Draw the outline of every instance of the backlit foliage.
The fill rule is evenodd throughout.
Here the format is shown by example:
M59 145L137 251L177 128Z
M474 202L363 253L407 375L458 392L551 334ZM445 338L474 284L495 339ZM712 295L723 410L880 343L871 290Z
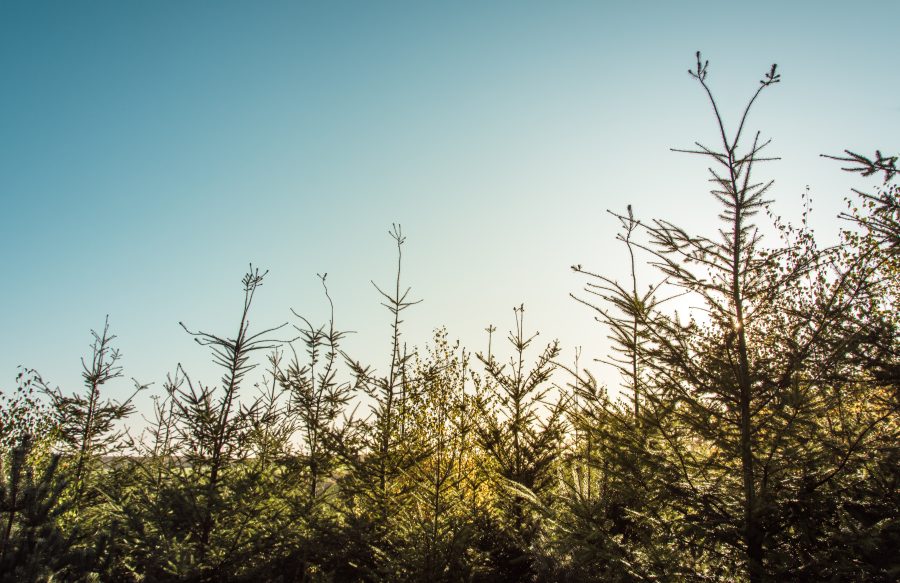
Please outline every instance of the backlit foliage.
M107 397L127 361L115 348L108 322L93 337L80 391L56 389L31 369L20 369L14 390L0 395L0 581L675 581L896 581L900 575L900 366L896 307L900 283L900 224L895 155L844 153L845 170L883 179L871 194L858 192L849 199L840 244L821 249L808 225L809 195L798 223L770 214L771 178L761 178L770 143L748 129L753 103L782 80L775 65L766 71L735 124L723 119L712 91L709 64L698 55L689 73L709 103L719 131L719 144L682 150L707 160L718 222L705 233L692 233L665 219L640 219L632 207L613 214L631 271L620 275L574 265L586 283L574 297L588 308L613 344L601 361L620 375L621 387L604 387L578 347L574 367L559 340L544 342L526 326L524 305L515 306L506 345L495 343L491 324L486 352L472 351L439 327L421 349L406 337L403 322L416 304L402 276L405 235L397 224L389 232L398 259L390 286L374 287L389 318L385 358L379 363L365 363L346 351L325 275L319 276L330 313L322 325L293 312L293 326L251 327L251 316L266 273L251 267L241 282L243 297L230 335L183 329L209 352L222 374L218 382L196 378L180 364L157 389L137 382L131 392L152 391L152 405L138 431L132 397L118 402Z

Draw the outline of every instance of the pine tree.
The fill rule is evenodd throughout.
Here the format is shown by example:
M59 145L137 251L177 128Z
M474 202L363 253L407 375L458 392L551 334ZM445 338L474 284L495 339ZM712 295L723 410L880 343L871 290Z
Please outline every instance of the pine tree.
M402 338L402 312L420 302L409 299L410 288L402 288L402 251L406 239L399 225L394 225L389 234L397 248L397 266L393 289L386 292L373 283L390 315L390 352L386 372L379 375L373 367L348 358L347 363L355 379L354 388L369 400L370 416L358 423L352 423L343 434L345 441L339 452L348 469L338 482L344 506L345 535L351 542L334 559L345 564L337 577L354 578L364 580L395 580L403 576L402 564L395 557L399 543L396 521L409 501L410 487L405 475L421 459L423 452L417 450L407 438L410 430L410 401L419 389L421 379L414 378L411 368L414 352L409 352Z
M86 553L76 550L77 532L65 534L60 527L60 518L72 503L65 500L63 493L66 484L59 472L60 455L56 454L50 457L37 479L32 455L34 443L30 435L22 435L18 444L8 453L0 486L0 582L10 582L51 580L55 577L77 577L90 561Z
M670 311L613 288L613 305L626 315L609 323L634 321L642 331L642 406L636 417L646 452L639 463L665 477L655 503L679 542L683 578L745 578L753 582L802 572L814 578L826 572L811 558L818 548L804 512L817 508L820 522L838 519L843 511L826 504L830 493L852 472L890 418L890 412L868 405L854 360L864 319L852 319L872 294L874 280L866 275L855 277L835 264L839 249L819 249L804 220L798 227L774 220L781 240L773 249L765 247L754 217L767 208L766 194L772 183L756 180L757 165L767 159L758 132L746 146L742 140L750 109L762 92L781 80L774 64L750 100L733 135L728 131L707 83L708 64L698 54L696 68L689 72L708 96L721 138L720 147L682 150L710 158L714 199L719 203L721 227L713 237L693 235L663 219L640 225L649 242L642 244L671 287L701 309L686 319ZM851 401L859 413L850 417L841 411ZM634 343L619 343L627 357Z
M256 455L254 439L265 403L259 396L242 399L241 391L246 375L258 365L251 360L255 353L273 350L278 343L268 337L281 326L251 333L249 315L254 297L266 274L251 267L242 280L244 299L237 331L232 338L185 329L200 345L210 347L214 362L225 370L218 387L195 383L181 368L168 384L169 406L160 410L161 431L155 433L164 440L155 445L166 457L162 464L156 463L144 474L151 475L160 470L167 474L162 485L161 508L148 507L150 517L155 514L164 522L153 525L164 531L145 540L151 544L170 544L174 540L190 540L189 544L172 557L153 557L154 549L148 550L148 557L164 564L148 567L182 577L188 575L204 581L223 580L248 567L249 554L253 548L254 522L258 519L259 507L268 497L257 488L265 458Z
M524 325L524 305L514 308L516 327L507 337L514 350L509 364L502 364L492 356L476 355L485 367L484 397L478 404L481 422L477 428L479 444L490 461L498 487L504 494L499 497L501 515L492 552L501 576L511 581L525 581L537 576L538 568L536 561L540 554L536 548L541 531L539 516L532 511L532 500L547 503L556 486L556 463L560 457L566 428L563 415L566 405L565 395L552 396L551 376L557 367L554 360L560 353L558 341L549 342L530 369L526 367L526 353L538 334L526 336Z
M116 426L134 412L133 399L137 393L146 387L135 382L135 391L124 401L104 399L101 391L106 384L122 376L122 368L118 364L122 354L111 344L116 337L109 332L108 317L100 334L92 330L93 341L89 360L82 359L83 392L66 395L58 388L51 390L45 386L45 391L51 400L51 405L58 420L58 440L66 459L73 465L71 482L78 507L87 502L82 499L89 489L93 473L102 466L104 457L119 452L124 433Z

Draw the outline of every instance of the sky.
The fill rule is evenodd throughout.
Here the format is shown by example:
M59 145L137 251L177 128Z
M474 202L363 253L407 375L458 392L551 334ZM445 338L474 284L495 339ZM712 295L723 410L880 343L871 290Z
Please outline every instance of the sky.
M871 183L843 173L821 153L900 151L900 77L897 73L897 16L834 2L464 2L84 1L1 0L0 7L0 249L5 283L0 289L0 389L13 389L18 365L37 369L48 382L70 392L80 388L81 359L108 314L126 377L108 389L113 398L129 394L130 378L153 385L138 401L142 409L179 362L206 384L217 382L208 357L177 324L224 335L236 330L242 302L241 279L249 263L269 270L250 317L256 329L296 321L290 309L320 323L328 312L316 273L327 273L338 328L355 331L344 344L349 353L383 371L389 359L389 318L372 283L391 285L397 254L387 230L399 222L406 236L402 280L422 302L405 312L404 337L410 346L424 346L439 325L474 351L487 349L486 325L494 324L500 337L513 327L513 306L525 303L526 328L541 331L538 342L560 338L567 362L581 346L581 360L613 387L617 379L592 359L604 357L609 345L589 311L568 296L585 282L569 268L576 263L615 278L627 278L626 253L615 241L617 222L605 212L632 205L641 219L665 218L696 233L712 233L717 210L708 193L706 160L670 151L700 141L715 146L716 126L702 89L687 73L698 49L710 60L708 80L731 127L771 63L778 63L783 81L765 92L752 112L748 127L774 139L769 152L782 157L762 171L775 181L773 211L789 220L799 220L801 195L808 186L815 208L812 223L823 242L834 242L848 189ZM506 353L495 338L494 354Z

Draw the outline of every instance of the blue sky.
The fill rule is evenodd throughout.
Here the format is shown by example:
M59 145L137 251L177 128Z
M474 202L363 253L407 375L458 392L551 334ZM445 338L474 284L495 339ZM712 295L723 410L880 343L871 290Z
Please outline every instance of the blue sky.
M816 229L824 240L834 240L841 203L851 185L865 186L817 155L845 149L900 151L896 20L837 3L501 2L0 2L0 253L6 276L0 292L0 388L12 388L17 364L37 368L51 382L71 390L79 386L80 358L107 313L122 352L126 376L158 385L179 361L213 383L206 357L176 323L224 334L235 328L241 301L239 281L249 261L269 271L252 319L260 327L291 320L289 307L316 320L326 313L315 273L327 272L340 326L358 331L346 344L360 358L382 366L387 357L388 318L370 281L390 283L395 258L387 230L398 221L408 236L403 277L423 303L407 312L407 341L422 346L440 324L474 350L485 348L484 326L512 327L512 306L525 301L527 324L561 340L570 359L575 345L584 346L583 362L606 353L605 335L568 295L582 283L568 268L574 262L624 278L625 258L614 240L617 225L604 212L632 203L641 218L664 217L695 231L710 232L716 212L707 193L705 161L668 151L700 140L715 143L715 127L703 94L686 73L698 48L711 60L709 81L732 122L770 64L778 62L784 81L762 97L749 123L773 138L772 152L783 158L765 170L776 181L774 211L796 220L804 187L813 195Z

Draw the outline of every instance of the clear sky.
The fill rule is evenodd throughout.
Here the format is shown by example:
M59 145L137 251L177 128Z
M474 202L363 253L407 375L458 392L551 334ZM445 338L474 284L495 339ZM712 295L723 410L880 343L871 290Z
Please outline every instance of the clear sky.
M800 195L808 184L813 197L817 232L832 241L848 186L865 186L817 155L850 149L900 151L900 85L897 5L855 8L844 2L319 2L77 1L3 0L0 4L0 249L5 283L0 288L0 388L13 388L17 364L33 367L68 391L79 386L80 357L107 313L122 352L126 376L159 385L179 361L212 383L208 359L176 323L223 334L235 330L241 301L240 279L249 262L270 270L251 319L260 327L293 319L288 308L320 321L326 310L315 273L327 272L339 326L359 331L346 344L352 353L383 368L387 358L388 316L370 282L391 283L395 254L386 230L399 221L408 237L403 278L424 302L407 312L407 342L422 345L439 324L473 349L485 349L488 323L505 332L513 325L512 305L526 302L526 325L561 340L569 361L577 344L583 347L582 363L605 352L607 344L588 311L567 297L582 284L568 267L576 262L614 276L626 277L623 250L614 243L616 224L604 211L632 204L640 218L664 217L694 231L711 232L716 211L706 190L706 162L668 149L716 139L706 97L687 73L699 48L711 62L709 80L731 123L772 62L778 62L784 81L763 96L749 123L774 139L770 152L784 158L764 170L775 180L775 211L797 219Z

